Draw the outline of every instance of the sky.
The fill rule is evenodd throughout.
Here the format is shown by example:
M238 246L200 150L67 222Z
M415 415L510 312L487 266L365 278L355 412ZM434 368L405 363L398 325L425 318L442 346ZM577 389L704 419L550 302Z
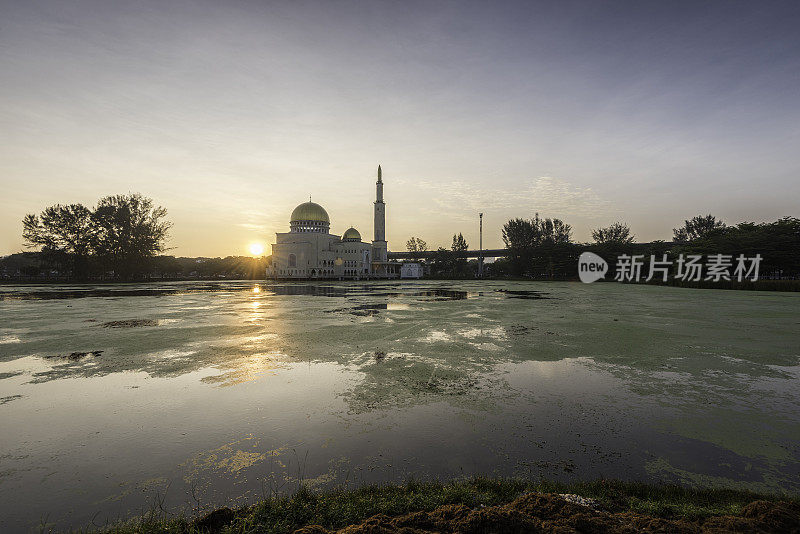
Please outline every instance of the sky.
M502 248L501 225L513 217L557 217L572 225L576 241L590 241L592 229L619 221L629 224L638 241L672 238L672 229L694 215L712 213L730 224L800 215L800 2L678 1L585 2L247 1L0 1L0 255L22 251L21 219L52 204L81 203L91 207L105 195L139 191L167 209L174 225L168 245L174 255L215 256L247 254L250 243L273 244L275 232L287 232L291 210L310 196L328 210L333 234L354 226L370 241L377 164L383 165L389 249L402 251L409 236L424 238L430 248L449 246L454 233L462 232L473 249L478 245L478 212L484 212L484 247Z

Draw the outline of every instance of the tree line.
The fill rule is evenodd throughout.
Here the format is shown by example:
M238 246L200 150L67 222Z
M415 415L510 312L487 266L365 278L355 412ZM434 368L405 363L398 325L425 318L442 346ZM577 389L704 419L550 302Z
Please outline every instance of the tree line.
M34 276L43 272L56 272L63 278L78 280L96 279L133 280L151 276L198 278L223 277L262 278L270 258L259 259L241 256L222 258L178 258L164 255L171 225L167 218L167 210L139 193L102 197L94 208L76 204L50 206L38 214L27 214L22 221L24 246L37 252L18 254L0 259L0 275L9 276L9 272ZM773 222L756 223L746 222L729 226L713 215L700 215L684 221L683 225L673 229L673 240L637 244L630 227L621 221L591 231L593 243L577 243L572 239L572 226L557 218L541 218L537 213L532 219L514 218L503 224L502 239L509 254L485 266L485 274L494 277L522 277L538 279L569 279L577 277L577 257L585 250L593 251L608 261L611 273L615 271L617 258L622 255L661 256L665 254L718 254L762 256L761 272L763 277L790 278L800 277L800 218L785 217ZM429 276L445 278L470 278L476 275L479 262L458 256L470 248L462 234L453 234L451 248L439 247L425 263ZM411 237L405 245L410 252L426 252L428 244L418 237Z
M457 256L459 252L467 251L470 247L461 232L453 235L451 249L440 247L434 251L429 261L425 262L428 276L443 278L467 278L474 277L478 262ZM411 237L406 244L408 252L425 252L429 249L425 241L417 237Z
M136 279L149 269L154 258L167 250L166 244L172 224L166 220L167 210L154 204L152 200L138 193L102 197L93 209L80 204L56 205L46 208L39 214L27 214L22 221L24 246L39 252L39 259L47 267L77 280L85 280L91 277L98 277L125 280Z
M607 260L613 278L617 258L622 255L641 255L648 259L652 256L691 254L708 255L717 254L754 256L759 253L763 258L761 269L762 277L787 278L800 277L800 218L785 217L773 222L756 223L746 222L729 226L713 215L700 215L684 221L683 225L673 229L673 240L636 243L634 234L626 223L620 222L591 230L593 243L577 243L572 238L572 226L557 218L541 218L537 213L532 219L514 218L503 224L502 236L508 255L484 266L486 275L494 277L522 277L536 279L565 280L577 277L578 256L584 251L592 251ZM454 239L451 250L440 248L428 264L432 276L472 277L477 273L477 261L462 261L455 269L453 251L467 249L465 242L459 233ZM408 251L427 251L424 240L414 236L407 244Z
M234 256L220 257L177 257L169 255L157 255L146 261L134 279L139 280L247 279L262 280L269 262L269 257ZM22 252L0 258L0 280L75 280L70 271L58 270L58 266L46 261L40 252ZM116 278L111 274L95 272L89 275L89 280L111 280Z

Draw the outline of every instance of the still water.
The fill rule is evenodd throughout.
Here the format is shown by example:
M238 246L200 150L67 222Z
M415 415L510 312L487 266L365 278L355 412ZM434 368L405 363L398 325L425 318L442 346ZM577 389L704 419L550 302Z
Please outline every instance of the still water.
M569 480L603 477L800 492L800 294L703 290L611 284L432 282L288 284L222 282L149 285L0 287L0 522L4 530L23 531L45 524L60 528L99 525L158 506L191 514L214 506L246 504L270 493L295 490L300 481L313 487L488 474Z

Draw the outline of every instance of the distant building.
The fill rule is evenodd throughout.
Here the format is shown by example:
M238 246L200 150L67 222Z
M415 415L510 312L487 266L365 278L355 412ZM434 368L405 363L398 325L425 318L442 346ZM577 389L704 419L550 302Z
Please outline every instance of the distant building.
M423 277L423 266L419 263L402 263L400 270L400 278L407 279L417 279Z
M360 233L354 228L349 228L341 236L330 233L330 220L325 208L311 201L298 205L291 214L289 232L276 234L276 241L272 246L272 263L267 269L267 276L271 278L290 279L316 279L325 278L342 279L397 278L399 264L387 260L388 246L385 237L385 208L381 167L379 165L376 187L376 200L374 204L374 238L371 244L362 241Z

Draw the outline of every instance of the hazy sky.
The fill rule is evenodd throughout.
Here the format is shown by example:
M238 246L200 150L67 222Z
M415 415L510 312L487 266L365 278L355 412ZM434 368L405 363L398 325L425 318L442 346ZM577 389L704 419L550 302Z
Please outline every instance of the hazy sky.
M572 224L577 240L590 240L590 229L619 220L628 222L639 240L667 239L684 218L711 212L730 223L800 214L800 2L736 1L528 2L301 2L217 1L45 2L0 0L0 255L22 250L21 217L55 203L95 203L101 196L138 190L168 209L174 225L171 242L176 256L246 254L249 242L273 243L275 231L287 231L290 211L310 196L328 210L335 234L353 225L371 240L376 165L383 165L389 249L400 250L410 235L421 236L432 247L448 244L456 231L477 247L477 212L484 211L485 247L501 247L500 225L510 217L556 216Z

